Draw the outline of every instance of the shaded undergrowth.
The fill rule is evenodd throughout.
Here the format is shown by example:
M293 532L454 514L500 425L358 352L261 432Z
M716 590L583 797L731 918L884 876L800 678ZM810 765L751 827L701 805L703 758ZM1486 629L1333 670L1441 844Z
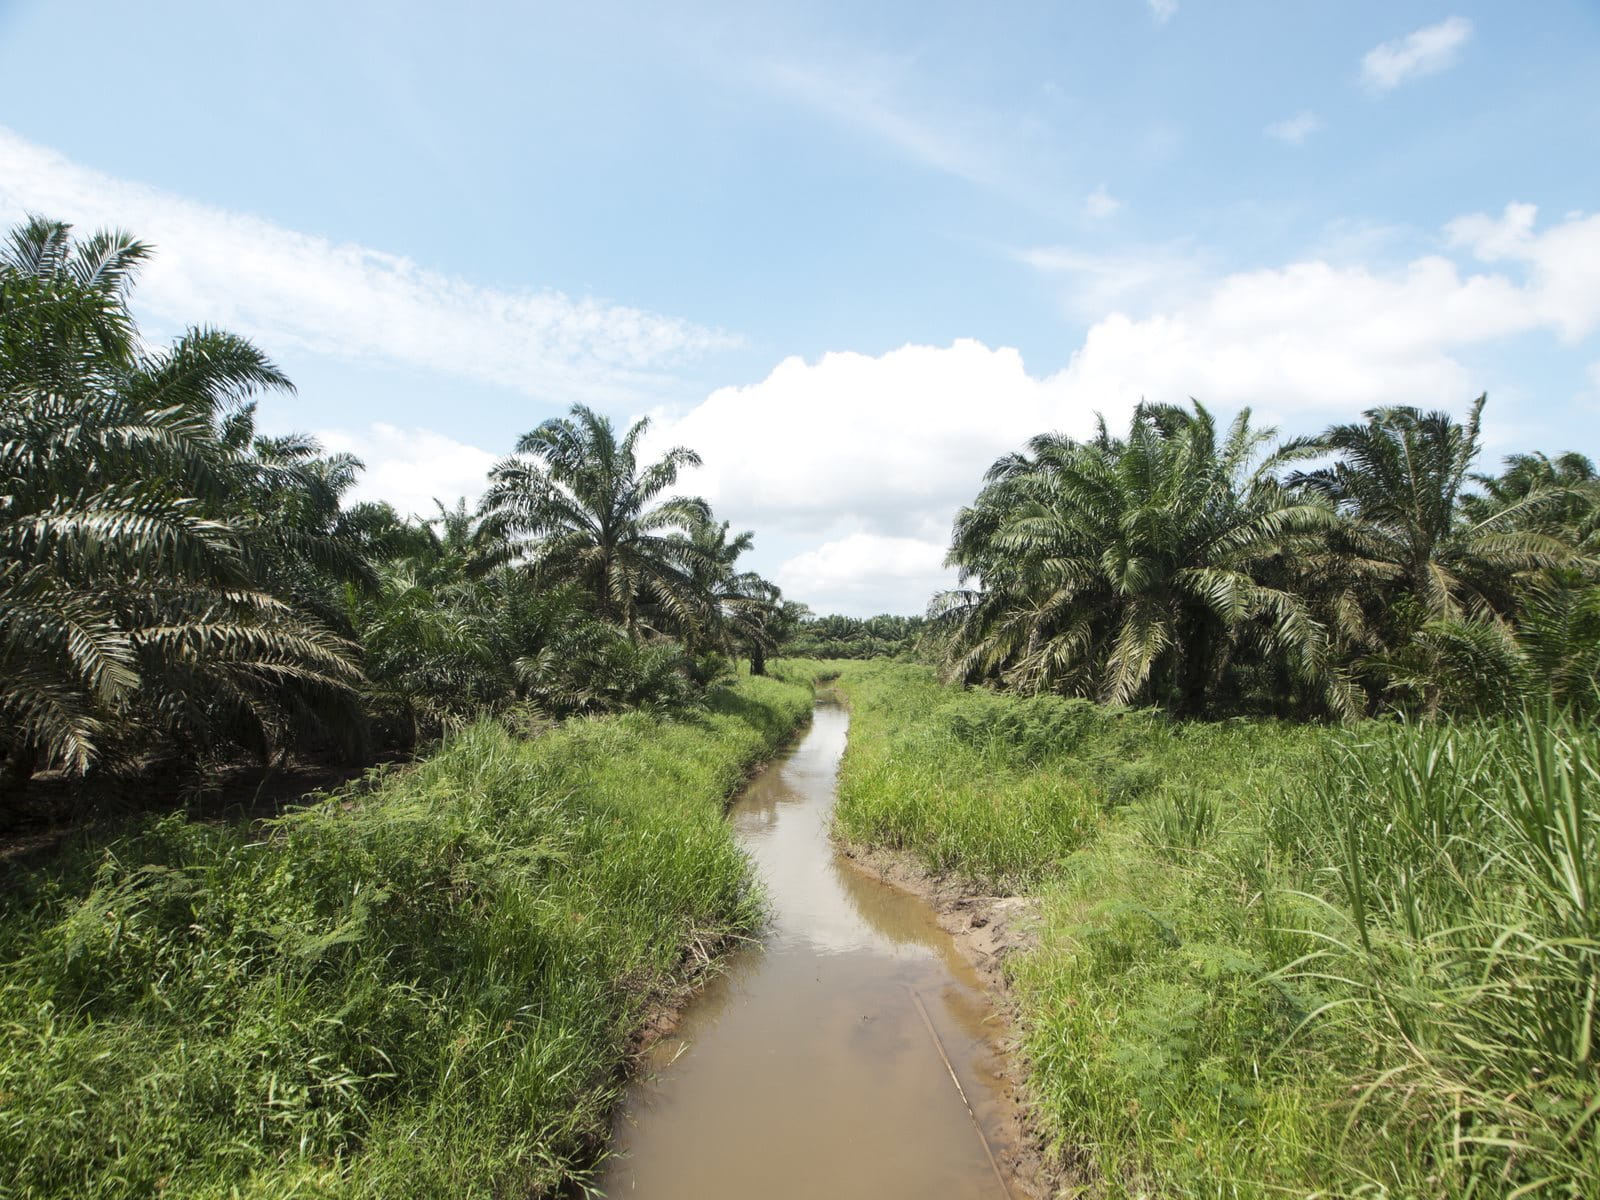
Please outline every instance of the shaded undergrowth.
M259 827L219 827L167 816L66 846L45 865L9 869L0 935L0 1162L0 1196L499 1196L547 1193L581 1175L604 1135L628 1042L650 1005L696 958L759 924L761 907L720 802L810 711L810 690L772 680L744 680L686 718L637 714L575 721L530 741L485 722L449 741L436 756L358 795L335 796Z

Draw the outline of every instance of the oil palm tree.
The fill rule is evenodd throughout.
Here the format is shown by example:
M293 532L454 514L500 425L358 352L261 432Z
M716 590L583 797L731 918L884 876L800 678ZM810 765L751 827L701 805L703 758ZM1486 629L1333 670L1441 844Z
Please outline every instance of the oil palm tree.
M1557 489L1529 480L1498 503L1474 503L1466 489L1473 480L1471 470L1479 452L1481 415L1486 397L1478 397L1463 423L1444 411L1424 412L1411 406L1370 409L1362 422L1336 425L1311 443L1317 451L1339 456L1330 466L1290 477L1290 486L1308 495L1322 496L1349 519L1339 535L1344 550L1392 580L1413 607L1418 620L1458 619L1470 613L1505 612L1507 583L1516 573L1573 565L1575 547L1530 519L1560 497Z
M1289 493L1276 477L1281 465L1306 451L1298 442L1271 449L1272 431L1253 428L1245 410L1221 436L1209 411L1197 403L1191 409L1143 404L1135 411L1127 439L1113 438L1103 423L1087 442L1050 434L1032 440L1028 452L998 460L978 501L958 516L950 560L971 587L939 598L933 612L951 632L952 673L967 679L994 677L1026 690L1057 690L1117 703L1156 702L1190 713L1205 709L1238 656L1246 651L1278 661L1338 712L1349 707L1348 690L1327 659L1327 633L1300 594L1272 582L1276 566L1310 545L1338 521L1329 503Z
M356 671L350 645L275 588L271 570L293 556L339 573L352 567L340 548L247 511L252 498L281 497L309 483L301 466L267 461L232 441L242 403L255 390L289 386L277 368L246 341L218 331L192 329L168 349L144 350L127 311L127 294L146 249L124 235L105 232L76 243L65 225L33 220L16 231L0 256L0 746L5 764L0 786L12 794L44 763L82 771L110 754L173 741L199 746L226 740L268 754L292 727L349 728Z
M688 531L711 520L703 499L668 495L683 469L701 464L697 454L680 446L669 450L656 462L640 467L638 447L650 424L641 418L619 439L610 421L583 405L575 405L567 417L549 419L519 439L515 454L496 463L480 511L488 532L505 543L511 555L530 567L536 582L577 582L591 598L598 615L621 626L635 643L648 628L697 636L706 622L704 601L691 572L699 557Z
M782 598L779 588L755 572L738 570L738 560L754 546L754 534L748 530L729 537L729 521L697 523L689 535L694 554L687 564L688 574L707 605L708 624L722 651L730 656L749 655L753 674L764 674L766 655L776 650L777 608Z
M1515 510L1514 525L1557 536L1589 555L1600 548L1600 475L1591 459L1581 453L1569 452L1552 457L1538 452L1507 456L1500 475L1475 474L1471 477L1482 491L1462 497L1463 516L1480 524L1507 510Z
M1363 628L1353 663L1369 688L1369 706L1392 700L1431 716L1447 706L1482 711L1517 695L1524 673L1506 665L1522 658L1514 634L1523 617L1538 607L1551 611L1551 582L1595 563L1581 545L1593 503L1592 467L1578 455L1553 462L1540 455L1514 456L1502 477L1474 475L1485 396L1475 399L1465 420L1408 406L1369 409L1361 422L1336 425L1312 442L1317 451L1338 456L1330 465L1290 477L1290 487L1334 504L1344 519L1327 546L1352 628ZM1561 623L1547 620L1539 626L1547 632ZM1498 694L1483 681L1500 679Z

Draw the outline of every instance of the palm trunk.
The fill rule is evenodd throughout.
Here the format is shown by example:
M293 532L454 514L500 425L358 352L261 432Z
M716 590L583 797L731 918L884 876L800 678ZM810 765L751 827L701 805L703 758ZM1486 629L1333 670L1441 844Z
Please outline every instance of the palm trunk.
M1211 670L1214 639L1209 628L1202 624L1195 629L1189 645L1187 658L1183 661L1181 670L1182 682L1181 715L1188 717L1199 717L1206 707L1212 674Z
M1424 721L1432 722L1437 719L1442 705L1443 692L1441 687L1436 681L1431 681L1424 687L1424 695L1422 717Z
M1232 662L1235 645L1233 637L1225 637L1208 671L1207 688L1206 696L1208 700L1213 700L1221 694L1221 690Z
M752 642L750 650L751 672L752 676L764 676L766 672L765 667L766 662L765 649L759 642Z
M21 801L37 768L39 756L37 747L29 742L24 742L11 748L0 764L0 825L11 825L16 823Z

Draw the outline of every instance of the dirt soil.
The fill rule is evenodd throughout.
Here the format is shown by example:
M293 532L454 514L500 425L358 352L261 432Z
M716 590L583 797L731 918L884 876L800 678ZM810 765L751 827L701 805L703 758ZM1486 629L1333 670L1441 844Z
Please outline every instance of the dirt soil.
M1004 967L1007 957L1037 945L1038 900L1030 897L988 895L958 877L931 872L907 853L840 842L840 852L865 873L921 897L935 912L938 922L976 972L1007 1029L1001 1040L1009 1066L1004 1077L1012 1100L1007 1120L1015 1123L998 1157L1013 1183L1014 1195L1061 1200L1083 1194L1082 1182L1073 1178L1066 1164L1048 1152L1046 1142L1030 1120L1031 1110L1027 1103L1027 1063L1015 1030L1016 1005Z

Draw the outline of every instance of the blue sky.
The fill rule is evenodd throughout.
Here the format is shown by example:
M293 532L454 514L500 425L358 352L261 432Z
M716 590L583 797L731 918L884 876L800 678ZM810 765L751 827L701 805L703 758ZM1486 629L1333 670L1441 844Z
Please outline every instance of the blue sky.
M287 368L300 390L262 403L268 428L309 430L369 462L365 491L411 509L479 487L484 467L524 430L581 399L623 420L651 412L661 441L694 444L708 465L690 484L757 537L756 565L820 610L918 611L936 585L950 517L994 457L1042 428L1084 430L1096 409L1119 421L1137 400L1198 398L1224 413L1245 404L1292 433L1387 402L1458 408L1488 390L1490 450L1600 448L1600 4L1570 0L1524 4L1089 0L1040 4L711 5L105 4L0 2L0 218L35 210L90 226L121 223L160 247L138 298L150 332L216 322L252 336Z

